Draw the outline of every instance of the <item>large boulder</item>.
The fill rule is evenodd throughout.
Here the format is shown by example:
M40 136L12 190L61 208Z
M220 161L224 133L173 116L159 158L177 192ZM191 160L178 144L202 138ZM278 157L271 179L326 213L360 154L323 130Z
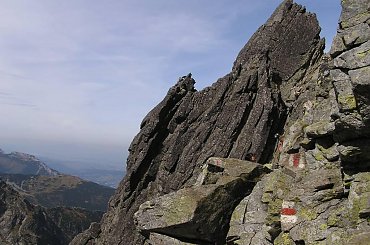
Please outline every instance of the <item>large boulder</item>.
M256 182L260 180L262 176L271 170L257 163L233 159L211 158L207 162L203 169L205 170L199 177L200 182L192 187L184 188L179 190L143 203L135 214L135 220L138 228L143 234L154 233L164 234L185 241L203 243L224 244L232 211L240 201L251 192ZM158 243L150 242L150 244L160 244Z

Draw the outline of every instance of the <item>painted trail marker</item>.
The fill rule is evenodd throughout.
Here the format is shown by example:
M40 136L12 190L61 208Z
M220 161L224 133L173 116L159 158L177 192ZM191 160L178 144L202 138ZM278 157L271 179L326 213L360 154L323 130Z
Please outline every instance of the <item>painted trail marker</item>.
M289 165L295 168L303 169L305 166L305 160L304 156L301 155L305 153L294 153L289 156Z
M291 229L297 221L298 219L296 214L298 213L294 207L295 203L291 201L286 201L284 200L282 204L282 207L280 213L281 223L281 227L283 231L286 231Z

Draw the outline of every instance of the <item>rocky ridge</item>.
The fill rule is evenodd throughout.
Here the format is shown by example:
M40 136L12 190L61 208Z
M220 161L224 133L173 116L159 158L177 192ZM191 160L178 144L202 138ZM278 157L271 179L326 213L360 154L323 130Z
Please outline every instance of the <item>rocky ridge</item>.
M130 153L127 163L127 175L109 204L109 209L102 221L76 237L71 244L130 244L355 244L368 244L370 240L370 157L369 152L370 129L369 125L370 47L369 43L370 5L368 0L343 0L338 32L329 54L323 54L324 42L319 36L320 28L315 17L290 0L284 0L265 25L259 28L239 54L230 73L202 91L194 91L194 81L190 74L181 78L169 91L165 99L147 115L141 125L141 130L130 146ZM260 169L257 174L250 174L254 168Z

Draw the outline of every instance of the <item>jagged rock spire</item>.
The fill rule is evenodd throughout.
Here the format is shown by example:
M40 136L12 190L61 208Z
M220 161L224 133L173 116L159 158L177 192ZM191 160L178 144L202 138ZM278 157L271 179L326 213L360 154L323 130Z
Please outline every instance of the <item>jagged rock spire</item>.
M212 156L245 159L252 153L257 162L265 163L271 160L277 140L275 136L284 126L289 109L289 99L297 95L291 92L291 88L301 81L309 66L315 64L322 54L323 44L319 36L320 28L315 16L306 12L304 8L290 1L284 1L274 13L265 25L261 26L238 55L231 73L221 78L211 86L199 91L194 90L192 76L186 76L170 89L165 98L146 116L141 125L141 130L130 146L130 154L127 161L127 174L109 205L109 210L102 220L101 231L97 239L85 233L96 244L127 244L127 240L132 244L143 244L146 238L137 232L132 217L142 203L154 197L174 191L194 183L202 165ZM284 89L284 93L280 93L280 87ZM78 243L78 237L74 243Z

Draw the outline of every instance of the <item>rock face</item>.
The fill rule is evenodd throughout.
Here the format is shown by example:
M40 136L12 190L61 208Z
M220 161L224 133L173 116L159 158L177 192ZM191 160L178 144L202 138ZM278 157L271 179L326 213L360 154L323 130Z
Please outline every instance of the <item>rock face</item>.
M100 221L102 217L103 213L102 211L92 211L80 208L73 207L56 207L54 208L50 208L46 209L46 213L50 218L60 229L67 238L68 242L72 240L75 236L89 227L91 223Z
M191 74L183 77L169 91L165 99L147 115L141 125L141 131L132 142L127 163L127 175L109 204L109 209L100 223L75 238L72 244L181 244L320 244L369 244L370 186L370 135L369 118L370 105L369 76L370 53L369 36L370 4L368 0L342 0L343 9L337 36L329 55L323 55L324 41L319 38L320 28L315 17L290 0L284 0L265 25L261 26L239 54L230 73L202 91L195 91ZM230 185L242 177L233 177L234 170L225 172L213 164L204 165L210 157L231 158L254 161L270 167L273 171L265 175L258 181L248 175L238 186ZM211 211L198 215L196 211L205 206ZM222 214L214 209L214 205L222 206ZM226 198L214 199L221 191ZM231 165L237 168L239 162ZM213 222L222 219L220 223Z
M194 186L182 189L143 203L135 214L135 220L138 228L144 233L148 233L153 237L153 233L166 234L170 236L178 238L184 241L189 241L199 243L223 243L227 233L229 221L231 217L231 212L243 198L251 192L256 182L265 174L271 171L262 165L252 162L243 161L236 159L232 159L210 158L205 166L203 167L204 171L199 177L197 182Z
M284 132L279 139L279 145L274 155L273 164L279 167L260 181L249 196L244 199L234 211L230 224L229 237L234 239L233 244L370 244L370 238L370 203L369 128L368 112L370 95L369 90L370 64L369 39L370 1L342 1L343 9L340 20L340 26L330 53L316 66L312 67L310 74L303 79L303 91L292 104L292 109L285 125Z

